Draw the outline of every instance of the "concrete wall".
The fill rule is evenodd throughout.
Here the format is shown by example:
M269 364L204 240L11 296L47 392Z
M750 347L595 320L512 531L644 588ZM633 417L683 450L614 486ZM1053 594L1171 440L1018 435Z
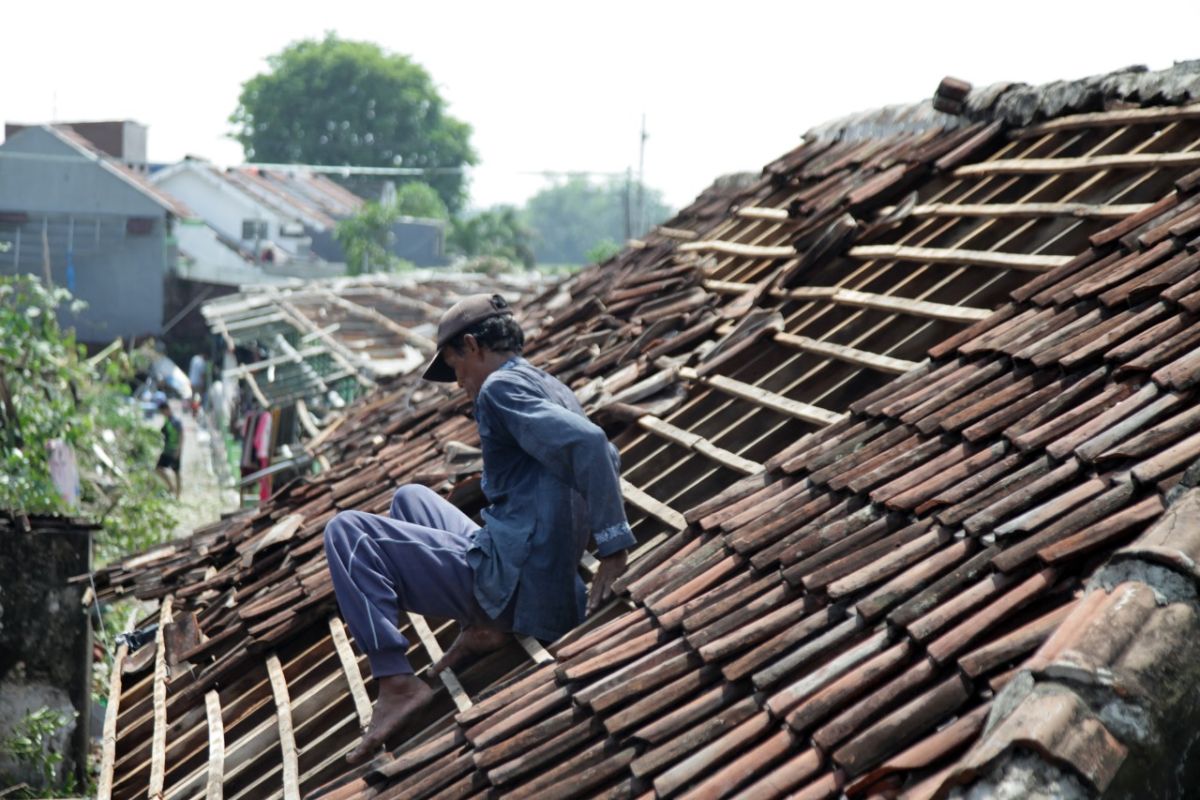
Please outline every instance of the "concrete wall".
M0 273L6 275L26 273L42 276L44 259L48 255L52 280L89 304L80 315L64 319L65 323L75 325L81 341L106 342L117 336L157 335L163 322L163 281L170 252L165 209L137 189L45 131L33 128L22 131L0 146L0 210L11 221L0 224ZM142 220L149 229L129 228L129 219Z
M85 583L68 583L68 578L90 571L91 529L61 518L32 518L27 532L11 515L0 511L0 739L7 738L28 712L47 707L64 713L73 720L61 733L55 746L65 755L60 775L73 771L80 786L86 785L86 759L90 727L92 643L87 611L82 604ZM7 785L2 777L38 785L40 778L0 755L0 785Z
M219 177L200 174L200 170L209 170L208 166L199 165L155 174L153 182L175 197L181 200L199 216L222 235L231 240L242 241L242 225L244 220L261 219L267 223L267 239L272 240L279 238L280 220L263 207L232 187L222 187ZM252 247L255 242L251 240L245 243Z

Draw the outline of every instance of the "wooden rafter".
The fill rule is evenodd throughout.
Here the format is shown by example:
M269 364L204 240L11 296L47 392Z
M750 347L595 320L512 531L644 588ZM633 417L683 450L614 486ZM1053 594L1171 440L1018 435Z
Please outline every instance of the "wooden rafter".
M173 597L168 595L162 600L159 616L158 626L155 636L155 661L152 690L153 718L150 779L148 789L148 797L153 798L162 797L165 777L165 758L167 729L166 694L167 668L164 635L165 628L171 622Z
M1088 219L1111 220L1121 219L1149 208L1149 204L1140 203L1122 204L1102 204L1071 202L1017 202L1013 203L931 203L914 206L910 213L911 217L972 217L1022 219L1030 219L1052 217L1071 217Z
M282 666L277 655L271 654L266 661L276 712L276 718L282 761L283 789L284 800L300 800L298 755L294 732L290 697Z
M682 252L712 252L732 256L775 259L797 257L796 248L789 246L766 246L715 240L702 240L679 245L678 250Z
M687 527L687 523L682 514L663 503L628 481L622 477L620 482L622 494L626 501L638 509L662 522L674 531L682 530Z
M902 374L918 366L917 362L895 358L860 349L817 340L807 337L780 332L773 337L776 342L801 351L824 356L856 365L894 374Z
M644 415L638 419L638 424L643 428L682 447L705 456L728 468L748 475L757 474L765 470L762 465L713 444L703 437L680 428L651 415Z
M206 716L208 731L208 761L205 800L222 800L223 794L225 741L220 702L218 693L213 689L205 694Z
M953 171L955 177L979 176L1002 174L1030 174L1059 175L1068 173L1107 170L1117 168L1130 168L1151 169L1200 166L1200 152L1171 152L1167 153L1132 153L1055 158L1001 159L962 166Z
M1015 130L1010 134L1015 138L1026 138L1043 136L1047 134L1105 126L1121 126L1179 121L1200 118L1200 103L1179 106L1161 106L1149 108L1123 109L1077 114L1031 125Z
M1071 260L1072 256L1063 256L1011 253L953 248L916 247L897 245L862 245L849 249L848 256L864 260L887 259L939 264L954 264L1042 272L1063 265Z
M422 645L430 657L431 663L435 663L442 658L443 652L433 632L424 618L420 615L409 611L407 616ZM464 688L452 669L447 668L442 670L438 675L459 711L464 711L471 707L472 703Z
M843 415L832 412L809 403L793 400L784 396L750 384L721 375L712 375L698 376L694 369L681 368L680 376L690 380L697 380L720 391L747 401L761 407L817 425L826 425L840 420Z
M370 723L372 715L372 706L360 671L341 619L335 616L330 618L328 624L331 636L343 673L348 685L361 728L366 728Z

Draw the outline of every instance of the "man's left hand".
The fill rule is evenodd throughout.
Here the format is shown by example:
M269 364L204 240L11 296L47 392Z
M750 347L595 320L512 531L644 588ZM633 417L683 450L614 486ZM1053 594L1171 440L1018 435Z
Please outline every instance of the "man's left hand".
M604 558L598 559L599 566L592 582L587 605L587 612L589 616L615 595L612 586L615 581L626 569L627 555L626 551L619 551Z

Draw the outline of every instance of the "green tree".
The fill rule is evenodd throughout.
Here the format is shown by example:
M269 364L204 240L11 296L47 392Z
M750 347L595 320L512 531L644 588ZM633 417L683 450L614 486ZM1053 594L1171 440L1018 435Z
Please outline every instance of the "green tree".
M394 204L399 215L444 220L450 219L448 209L435 189L426 183L418 181L413 181L397 186Z
M530 269L534 265L535 259L532 247L533 235L522 219L519 210L512 206L502 205L466 217L453 219L447 238L447 249L450 254L468 257L484 256L502 258Z
M403 215L398 204L384 205L378 202L368 201L355 216L338 222L333 235L345 253L348 274L354 275L377 271L397 271L412 268L411 263L394 255L392 250L395 240L394 223Z
M404 55L388 53L373 43L345 40L329 32L322 40L300 40L268 58L269 71L255 76L244 83L237 107L230 119L235 127L233 137L242 144L247 160L263 162L388 167L398 166L431 169L426 178L450 210L457 211L465 199L465 176L460 168L476 163L476 155L470 144L470 126L447 113L445 104L427 71Z
M102 529L95 545L100 562L165 540L173 525L168 492L153 471L162 443L160 432L145 422L127 387L133 371L126 356L119 350L94 366L87 361L72 332L59 327L59 309L80 309L64 289L47 290L31 275L0 279L0 507L27 513L68 513L101 523ZM49 448L55 439L69 444L77 460L81 492L79 506L69 507L56 488L50 472Z
M627 187L625 179L616 178L600 183L594 182L581 175L572 175L565 180L541 191L529 199L526 205L526 220L535 233L534 249L538 262L577 264L589 262L588 253L605 241L624 242L626 238L626 205L628 196L629 212L635 235L640 232L637 216L638 188L636 184ZM671 217L672 211L663 200L660 191L642 187L645 227L651 226Z

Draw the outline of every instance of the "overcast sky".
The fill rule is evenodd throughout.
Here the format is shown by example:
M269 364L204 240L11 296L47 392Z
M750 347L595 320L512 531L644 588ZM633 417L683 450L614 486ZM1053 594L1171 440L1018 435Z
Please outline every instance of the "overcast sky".
M0 119L21 122L129 118L149 125L149 156L161 162L196 153L222 164L241 163L241 148L226 137L242 81L265 69L265 58L293 41L332 31L410 56L430 72L454 115L472 124L481 164L471 173L472 204L519 203L546 183L539 170L621 172L637 163L641 114L648 119L644 177L676 207L686 204L718 174L755 170L792 147L815 124L862 109L927 97L947 73L980 85L1002 80L1037 83L1104 72L1136 63L1158 68L1200 55L1200 2L1024 2L754 2L568 2L410 2L212 0L203 3L125 2L6 3L0 37Z

